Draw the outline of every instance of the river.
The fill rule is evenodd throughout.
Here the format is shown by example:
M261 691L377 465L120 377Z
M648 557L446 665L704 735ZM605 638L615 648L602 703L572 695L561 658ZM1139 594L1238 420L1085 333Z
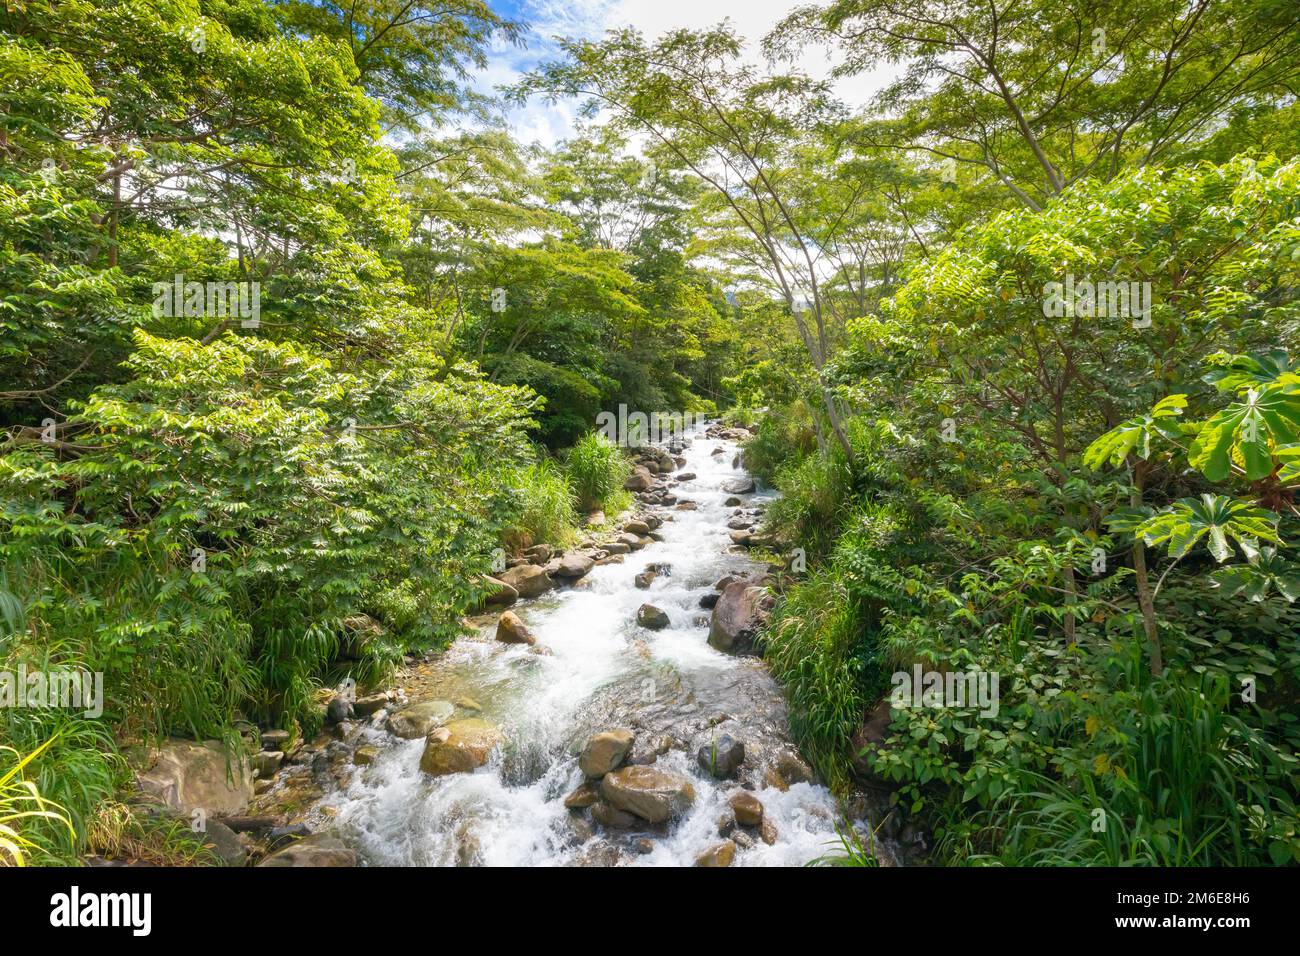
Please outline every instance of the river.
M707 644L709 613L699 602L725 574L760 575L764 569L732 545L726 524L737 509L726 506L722 482L739 476L734 442L707 437L700 425L687 434L680 473L696 475L672 488L676 496L696 502L697 510L658 509L663 540L627 555L623 562L597 566L578 583L513 606L548 653L494 641L494 618L458 641L440 658L405 675L404 690L411 701L439 698L478 708L505 736L487 764L472 772L431 778L418 769L424 741L395 739L377 719L361 730L362 742L379 750L372 764L358 768L346 785L321 799L312 816L328 816L339 835L370 865L688 865L721 840L718 821L729 816L728 797L743 785L761 801L772 842L742 832L733 865L800 865L837 849L837 803L826 788L813 782L788 783L769 772L778 752L792 752L782 694L759 658L718 652ZM654 766L689 777L696 793L692 807L674 823L608 830L564 806L563 798L583 781L576 756L591 733L625 727L637 734L634 752L661 749ZM696 763L696 751L726 733L744 742L747 754L738 780L716 781ZM657 632L637 626L637 609L647 601L666 612L671 623ZM636 587L633 578L650 563L668 566L646 590ZM744 508L762 507L771 493L745 495Z

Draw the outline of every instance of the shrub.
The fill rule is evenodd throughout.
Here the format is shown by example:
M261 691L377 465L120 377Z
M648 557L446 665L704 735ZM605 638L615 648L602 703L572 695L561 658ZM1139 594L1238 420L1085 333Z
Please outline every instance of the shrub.
M627 496L623 494L623 485L630 473L630 466L623 451L599 433L591 432L579 440L568 452L566 469L580 509L585 512L598 508L611 514L627 506Z
M805 402L797 401L777 411L768 413L757 419L757 431L742 445L745 468L766 483L773 484L781 467L800 461L817 450L816 436L811 413Z
M516 481L521 505L521 509L507 536L507 546L517 551L539 541L563 547L568 546L575 538L577 517L574 506L574 496L568 476L551 460L544 458L518 471Z

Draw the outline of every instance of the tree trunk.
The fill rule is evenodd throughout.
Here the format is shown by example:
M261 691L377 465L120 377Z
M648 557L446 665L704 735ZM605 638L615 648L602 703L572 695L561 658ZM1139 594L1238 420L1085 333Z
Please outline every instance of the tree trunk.
M1135 540L1132 553L1137 593L1149 655L1150 670L1153 677L1159 677L1163 670L1163 658L1153 597L1147 570L1144 545L1140 537ZM1147 466L1146 461L1138 461L1133 468L1134 479L1130 505L1136 509L1142 506L1143 488Z

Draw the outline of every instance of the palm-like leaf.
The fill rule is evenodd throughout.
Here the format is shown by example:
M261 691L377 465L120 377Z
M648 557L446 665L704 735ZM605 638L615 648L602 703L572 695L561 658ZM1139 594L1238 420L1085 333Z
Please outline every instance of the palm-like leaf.
M1228 477L1234 462L1239 462L1249 480L1257 480L1269 476L1275 468L1272 448L1297 441L1300 436L1300 394L1291 385L1272 384L1248 391L1243 398L1217 413L1202 426L1189 451L1188 462L1212 481L1221 481Z
M1247 542L1241 542L1248 563L1220 569L1212 574L1215 586L1221 587L1230 595L1242 594L1252 602L1261 602L1274 589L1289 602L1294 602L1300 595L1300 567L1279 555L1276 548L1267 546L1257 549Z
M1239 543L1260 540L1277 541L1274 513L1248 502L1219 495L1203 494L1199 499L1184 498L1161 510L1135 528L1134 532L1152 546L1165 545L1172 557L1182 558L1202 539L1217 561L1222 562L1233 554L1232 541Z
M1084 465L1095 471L1107 462L1113 467L1118 467L1133 453L1145 461L1150 456L1152 435L1158 435L1173 439L1178 432L1175 420L1187 405L1186 395L1174 394L1161 399L1148 414L1128 419L1097 438L1085 451L1083 459Z

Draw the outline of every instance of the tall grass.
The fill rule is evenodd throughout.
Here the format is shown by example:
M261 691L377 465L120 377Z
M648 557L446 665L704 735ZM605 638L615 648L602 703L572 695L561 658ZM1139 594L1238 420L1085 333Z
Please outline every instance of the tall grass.
M16 748L0 745L0 866L10 865L25 866L31 857L41 859L51 853L52 847L41 824L54 824L58 832L64 834L69 844L75 842L75 833L66 811L56 803L43 796L35 783L27 777L28 767L51 746L54 740L49 740L24 756Z
M507 545L515 550L541 541L564 548L573 542L576 535L577 516L574 503L575 497L569 478L551 459L543 459L522 469L517 478L522 508L507 533Z
M951 858L981 864L1062 866L1243 866L1267 862L1260 842L1251 840L1253 810L1287 799L1269 787L1268 780L1289 780L1290 774L1256 732L1231 712L1227 682L1208 678L1196 685L1158 681L1136 694L1115 696L1109 717L1120 722L1115 739L1124 743L1112 754L1061 779L1039 773L1021 772L1014 787L974 820L978 840L954 826L938 849ZM1059 750L1066 764L1082 744L1068 743Z
M592 432L580 439L567 453L566 470L579 508L586 513L597 508L612 513L626 507L631 500L623 491L623 485L630 473L630 466L623 451L599 433Z
M753 436L744 443L743 456L746 469L767 483L774 483L781 467L800 461L817 451L816 434L811 412L804 402L796 402L778 412L766 414L757 420L757 428Z
M827 456L812 454L777 471L775 482L783 495L770 504L767 515L767 524L781 539L799 542L811 559L828 556L836 544L847 511L852 507L851 492L851 470L840 452Z
M868 704L860 655L861 637L856 606L843 577L833 569L820 570L791 591L779 604L762 639L764 656L774 677L783 685L790 702L790 728L806 756L831 786L839 790L849 784L853 756L851 741Z

